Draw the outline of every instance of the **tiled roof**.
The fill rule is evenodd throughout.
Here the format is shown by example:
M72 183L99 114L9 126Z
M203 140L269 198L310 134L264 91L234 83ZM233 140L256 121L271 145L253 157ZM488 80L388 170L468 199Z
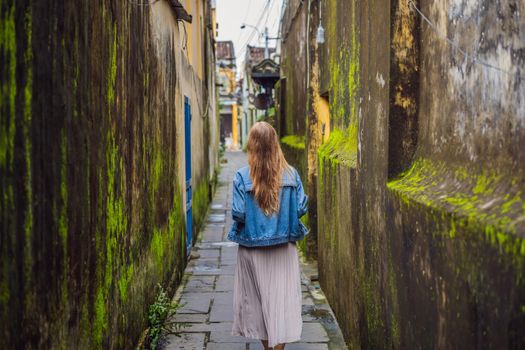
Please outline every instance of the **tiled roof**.
M265 49L264 47L260 47L248 46L247 49L247 63L251 66L252 66L258 63L264 59L264 55ZM269 48L269 53L270 55L275 52L275 48Z
M216 44L216 56L218 60L231 60L235 59L235 57L234 46L232 41L217 41Z

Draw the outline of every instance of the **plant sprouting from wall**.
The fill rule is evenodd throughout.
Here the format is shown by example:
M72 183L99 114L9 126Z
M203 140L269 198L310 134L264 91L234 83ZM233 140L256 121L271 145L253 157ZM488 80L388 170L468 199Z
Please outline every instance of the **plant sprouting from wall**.
M174 316L180 305L172 301L163 287L159 284L158 287L158 293L154 301L150 306L148 312L148 331L142 349L153 350L157 349L167 335L173 334L178 336L178 331L183 327L183 323L178 323L174 321Z

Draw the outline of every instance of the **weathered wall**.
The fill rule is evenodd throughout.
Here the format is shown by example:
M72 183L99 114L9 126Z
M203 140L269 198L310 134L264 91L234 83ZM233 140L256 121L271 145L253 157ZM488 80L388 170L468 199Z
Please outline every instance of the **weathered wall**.
M281 74L282 78L286 78L286 88L284 98L286 100L284 113L278 117L283 119L278 122L283 126L283 130L280 130L281 136L292 135L305 135L306 115L306 106L304 99L304 92L306 88L307 77L306 76L306 53L307 49L306 38L306 22L307 6L298 0L291 0L283 17L282 31Z
M308 63L309 47L307 31L308 27L308 4L301 1L290 1L286 7L281 25L281 80L277 85L276 93L278 97L277 105L278 109L275 125L281 137L281 145L287 161L297 169L306 188L308 189L315 185L308 170L308 153L307 149L308 139L307 127L309 106L306 100L305 92L308 88L309 81L308 72ZM309 227L310 232L305 241L300 244L309 257L315 257L317 249L316 243L317 239L316 218L315 211L316 198L312 196L309 200L309 211L302 221Z
M186 94L192 99L194 155L194 210L196 225L201 220L209 197L209 169L217 163L216 154L209 154L206 146L218 138L210 134L216 129L214 101L206 108L205 89L213 89L214 83L188 56L182 47L183 35L168 5L162 1L152 7L134 6L129 1L58 1L0 0L0 169L1 227L0 250L0 343L2 348L133 348L145 326L147 308L154 296L156 283L177 282L185 262L183 98ZM213 59L212 49L200 61ZM200 6L200 14L205 18L205 7Z
M381 82L389 78L389 13L387 3L378 1L369 3L354 1L345 3L334 1L325 1L321 3L326 33L326 43L319 47L319 80L317 88L320 94L328 88L331 128L330 137L318 150L317 186L318 216L318 252L321 283L351 348L389 348L390 338L390 308L387 301L385 261L386 215L385 191L387 156L388 89Z
M306 177L307 167L305 153L305 142L304 137L293 135L289 135L281 138L281 147L286 156L287 161L297 169L299 174L302 179Z
M396 106L401 105L407 115L416 115L416 146L409 170L387 182L387 226L393 231L388 243L392 261L390 265L392 300L398 322L404 320L398 331L401 346L413 343L444 348L459 347L492 348L525 348L525 284L523 275L525 259L525 203L524 199L525 177L523 164L525 88L518 75L525 62L525 38L524 1L502 1L494 3L450 0L440 3L421 1L418 7L437 25L434 31L425 23L411 28L408 19L413 17L406 2L397 2L397 14L392 21L393 28L399 23L407 29L392 33L392 43L420 39L412 51L392 45L393 52L411 52L404 57L414 57L417 70L405 70L406 77L417 73L418 92L413 97L394 99ZM443 32L463 50L498 69L474 63L439 37ZM402 72L403 64L398 63L398 70ZM392 156L388 163L398 161Z
M445 2L422 1L417 4L436 25L436 29L481 60L509 72L498 71L468 60L443 40L411 8L408 0L362 2L325 0L320 3L326 43L311 46L310 89L303 90L303 100L306 105L322 96L328 96L330 111L330 136L312 157L310 146L319 140L319 115L314 102L309 108L306 140L309 157L318 161L308 161L308 173L315 173L317 186L309 194L317 198L318 253L321 283L351 348L525 348L525 285L523 273L525 262L525 224L523 152L524 85L517 67L524 67L524 1L487 2L450 0ZM315 38L319 12L312 1L310 42Z

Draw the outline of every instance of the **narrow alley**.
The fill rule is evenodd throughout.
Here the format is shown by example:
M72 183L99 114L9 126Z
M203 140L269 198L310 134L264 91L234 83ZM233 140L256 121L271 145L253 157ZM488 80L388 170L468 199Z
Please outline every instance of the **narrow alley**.
M224 239L232 221L231 210L232 176L237 169L247 164L245 152L226 152L225 158L226 163L222 164L218 182L218 186L207 217L207 221L192 251L192 257L185 271L183 279L175 297L176 302L184 306L178 310L174 320L185 325L179 336L172 335L167 338L166 350L186 349L227 350L263 350L260 341L231 336L233 312L232 305L233 277L236 261L237 245ZM303 316L303 334L300 342L291 344L286 349L305 350L346 349L344 340L330 308L318 284L310 280L318 275L315 265L306 263L303 258L302 267Z
M266 340L274 350L285 350L408 349L525 349L525 0L0 0L0 350L131 350L262 350ZM238 258L244 268L238 269L242 288L233 288ZM268 339L260 341L229 335L235 323L235 333ZM248 155L251 167L231 180L236 170L247 164ZM284 172L286 162L297 171Z

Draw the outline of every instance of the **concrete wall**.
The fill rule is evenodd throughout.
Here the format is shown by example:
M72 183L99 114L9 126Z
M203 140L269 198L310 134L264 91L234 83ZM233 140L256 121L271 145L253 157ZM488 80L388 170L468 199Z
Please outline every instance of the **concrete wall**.
M308 106L305 93L308 88L309 80L307 74L308 59L307 59L309 44L307 40L307 24L308 4L298 0L292 0L286 6L280 26L281 40L281 78L276 87L276 117L274 122L276 129L281 137L281 145L287 161L297 169L306 188L310 188L312 183L311 178L308 173L307 132L307 120ZM311 217L312 210L315 206L316 198L310 198L310 210L302 220L309 225L310 233L300 246L311 258L316 256L316 216Z
M1 200L0 283L0 348L133 348L145 327L147 308L155 296L157 284L176 286L185 263L184 139L183 96L190 96L192 106L193 170L195 233L203 219L208 201L213 170L217 164L217 130L213 70L206 72L206 65L214 63L210 36L203 21L207 18L205 1L194 1L191 11L195 19L192 25L186 24L193 48L184 48L184 32L165 1L151 7L135 6L129 1L58 1L0 0L0 196Z
M525 260L525 218L523 154L524 132L524 88L519 69L525 62L524 20L525 2L506 1L490 2L449 0L444 2L421 1L416 3L435 24L434 31L411 8L408 0L366 2L325 0L320 3L327 41L317 46L313 40L320 13L312 1L310 40L310 90L303 90L303 100L309 109L306 140L308 157L317 160L308 162L308 171L315 174L317 185L309 195L317 198L318 252L321 282L351 348L520 348L525 346L525 284L523 275ZM330 137L318 148L309 146L319 141L319 119L314 100L329 95ZM437 34L446 35L458 45L481 60L506 72L469 61ZM283 73L288 77L295 73L289 70Z
M303 74L306 70L306 53L307 49L306 36L306 13L307 6L302 4L300 0L291 0L283 17L282 30L281 73L281 78L286 78L286 88L284 98L286 101L284 113L278 117L282 119L277 123L283 126L280 132L282 136L291 135L305 135L306 115L306 105L303 100L307 82L307 77Z

